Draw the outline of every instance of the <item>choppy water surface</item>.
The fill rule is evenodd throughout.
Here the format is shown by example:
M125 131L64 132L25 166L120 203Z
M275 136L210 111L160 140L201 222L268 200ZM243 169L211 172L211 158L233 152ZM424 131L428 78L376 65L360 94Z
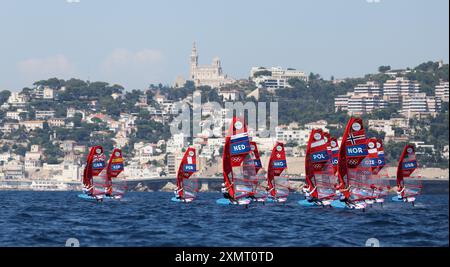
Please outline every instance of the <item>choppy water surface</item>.
M0 191L0 246L64 246L67 238L77 238L82 246L284 246L364 246L367 239L377 238L382 246L449 246L448 194L420 196L415 206L387 201L383 207L375 206L365 212L350 210L338 210L330 208L308 208L299 206L297 202L302 196L298 194L292 194L288 203L284 205L271 204L261 205L252 205L247 208L239 206L219 206L214 201L220 197L220 193L202 193L196 202L187 205L170 201L172 193L127 193L125 201L117 202L93 203L79 199L76 192L32 192Z

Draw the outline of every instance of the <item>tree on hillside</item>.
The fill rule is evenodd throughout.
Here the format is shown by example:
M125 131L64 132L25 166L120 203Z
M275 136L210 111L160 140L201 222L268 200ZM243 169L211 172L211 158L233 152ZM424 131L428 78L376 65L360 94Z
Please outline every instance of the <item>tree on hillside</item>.
M268 70L260 70L262 71L258 71L253 74L253 78L259 77L262 76L271 76L272 74L272 72Z
M378 69L378 70L380 73L384 73L390 70L391 70L391 66L387 65L388 66L380 66Z
M0 105L4 104L7 101L11 94L11 92L7 90L2 90L4 91L0 91Z

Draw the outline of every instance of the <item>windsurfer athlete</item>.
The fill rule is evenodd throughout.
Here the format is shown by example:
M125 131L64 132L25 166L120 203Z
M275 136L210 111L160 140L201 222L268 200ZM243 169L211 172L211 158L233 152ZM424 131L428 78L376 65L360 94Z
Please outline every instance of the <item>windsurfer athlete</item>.
M227 188L225 184L225 183L220 184L222 185L221 192L222 192L225 199L229 199L230 201L230 202L234 203L238 202L230 195L229 191L231 187L232 189L233 184L230 184Z
M397 189L397 195L399 200L403 199L405 190L405 186L403 185L399 185Z
M311 202L315 202L320 203L321 201L312 195L316 191L317 187L315 187L311 189L311 186L307 185L304 185L303 190L303 192L307 201L311 203Z
M106 187L105 188L105 196L110 197L112 197L113 189L111 185L110 185Z
M91 185L87 186L84 186L83 189L83 193L88 194L86 195L92 196L93 194L93 188L95 188Z
M185 189L182 187L176 187L178 188L174 190L175 197L178 199L181 199L180 195L179 197L180 192L181 192Z
M350 199L350 186L344 187L346 186L338 185L336 183L336 196L340 197L339 198L339 201L344 202L347 206L352 207L350 206L354 205Z

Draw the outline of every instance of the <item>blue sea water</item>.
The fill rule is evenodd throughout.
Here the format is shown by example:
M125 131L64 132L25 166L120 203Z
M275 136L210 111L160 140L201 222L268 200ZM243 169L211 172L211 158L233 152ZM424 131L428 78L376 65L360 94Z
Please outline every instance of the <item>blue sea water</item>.
M0 191L0 246L64 246L68 238L77 238L81 246L233 246L365 246L366 239L373 238L379 239L380 246L449 246L449 225L448 194L420 196L414 207L404 203L394 203L389 200L381 207L376 205L365 212L354 210L341 210L329 208L310 208L298 206L297 202L302 196L298 194L292 194L287 204L252 205L247 208L240 206L219 206L214 201L222 195L218 193L201 193L194 203L187 204L171 202L172 193L153 192L149 193L129 192L123 201L99 203L84 201L77 197L78 192L38 192Z

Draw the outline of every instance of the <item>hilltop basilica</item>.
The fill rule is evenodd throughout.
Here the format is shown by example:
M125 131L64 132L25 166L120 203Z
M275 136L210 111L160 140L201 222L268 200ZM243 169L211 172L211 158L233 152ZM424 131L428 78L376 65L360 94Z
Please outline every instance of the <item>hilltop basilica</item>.
M213 88L217 88L223 85L229 84L234 82L234 80L226 76L228 75L223 74L220 59L217 57L213 59L212 65L199 66L198 61L198 55L196 45L194 42L190 59L190 75L188 80L193 80L196 86L209 86Z

